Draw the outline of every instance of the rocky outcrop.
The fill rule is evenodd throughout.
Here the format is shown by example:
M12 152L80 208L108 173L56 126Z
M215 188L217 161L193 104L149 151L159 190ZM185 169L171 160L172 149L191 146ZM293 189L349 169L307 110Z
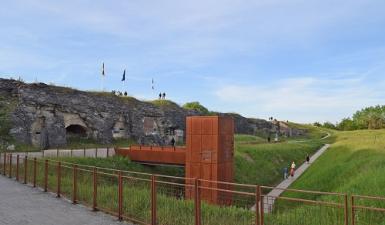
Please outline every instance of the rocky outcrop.
M48 85L42 83L28 84L14 80L0 79L0 97L17 99L17 104L11 113L12 127L10 134L19 141L39 146L43 148L65 146L69 137L76 135L95 139L103 143L109 143L115 138L132 138L143 144L165 144L171 135L181 134L185 128L185 117L191 115L200 115L196 111L184 109L171 102L159 105L149 102L139 101L130 97L120 97L110 93L86 92L73 89ZM236 114L226 114L235 117L236 133L254 134L258 131L271 131L272 124L264 120L248 119Z

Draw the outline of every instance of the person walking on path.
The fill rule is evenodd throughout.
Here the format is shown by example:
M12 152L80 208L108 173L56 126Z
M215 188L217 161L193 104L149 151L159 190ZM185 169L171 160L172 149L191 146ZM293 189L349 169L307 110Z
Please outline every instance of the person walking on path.
M283 169L283 178L286 179L288 178L288 168L285 166Z
M175 146L175 140L173 136L171 140L171 144L174 148Z
M307 154L306 159L307 164L311 163L310 162L310 158L309 154Z
M290 173L291 177L295 177L294 176L296 165L294 161L293 161L291 165L291 168Z

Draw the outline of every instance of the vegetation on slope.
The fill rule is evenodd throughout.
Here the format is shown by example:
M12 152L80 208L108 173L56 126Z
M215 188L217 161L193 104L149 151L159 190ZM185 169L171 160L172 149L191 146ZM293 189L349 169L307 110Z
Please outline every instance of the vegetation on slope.
M362 130L360 131L353 131L339 132L335 134L336 138L335 142L327 152L326 152L301 176L299 180L294 183L293 187L310 190L332 191L339 192L346 192L364 195L385 195L385 175L385 153L384 149L385 143L385 130Z

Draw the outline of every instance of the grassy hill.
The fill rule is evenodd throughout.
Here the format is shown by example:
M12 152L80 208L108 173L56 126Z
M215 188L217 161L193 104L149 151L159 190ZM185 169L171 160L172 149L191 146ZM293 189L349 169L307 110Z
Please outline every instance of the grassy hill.
M335 133L335 142L327 152L322 156L294 183L293 188L299 188L303 189L342 192L346 192L365 195L385 195L385 191L384 187L385 183L385 130L360 130L358 131L353 131L339 132Z

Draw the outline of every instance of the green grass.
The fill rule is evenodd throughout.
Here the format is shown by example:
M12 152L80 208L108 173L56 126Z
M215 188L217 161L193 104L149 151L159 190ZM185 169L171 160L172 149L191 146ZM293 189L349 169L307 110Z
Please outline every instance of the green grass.
M117 147L126 147L130 145L136 144L136 142L132 139L127 139L123 138L115 139L109 144L104 144L97 141L93 139L87 138L70 138L67 143L67 146L64 148L71 149L91 148L94 148L99 147L97 148L110 147L112 146Z
M161 100L153 100L148 102L151 103L156 106L161 107L170 107L174 108L178 107L178 108L180 107L177 103L173 102L174 101L159 99Z
M166 175L184 177L184 169L180 167L164 166L154 166L144 165L137 163L133 162L126 158L115 156L117 157L103 158L73 158L69 157L63 158L59 158L59 160L71 163L74 163L84 165L95 166L99 167L115 169L119 170L132 171L149 173L162 174Z
M291 186L291 188L309 190L344 193L360 195L385 196L385 147L385 130L362 130L358 131L334 132L335 141L327 151ZM381 225L385 224L385 214L372 211L364 211L356 211L356 218L360 223L365 224ZM288 208L282 215L289 217L295 215L301 215L301 211L308 214L315 213L314 210L309 210L307 206L302 205L295 207L288 207L287 202L280 201L278 205ZM313 195L294 193L285 193L285 197L290 197L310 199L321 201L331 201L333 197L322 195ZM355 203L359 205L366 206L385 208L385 201L380 201L360 199L356 199ZM324 220L327 220L327 215Z
M287 142L273 143L247 144L236 142L235 150L235 181L239 183L257 184L264 185L275 185L283 179L282 171L284 167L288 167L293 160L298 165L302 164L305 160L307 154L312 154L323 145L323 142L319 140L310 140L306 142L290 143Z

